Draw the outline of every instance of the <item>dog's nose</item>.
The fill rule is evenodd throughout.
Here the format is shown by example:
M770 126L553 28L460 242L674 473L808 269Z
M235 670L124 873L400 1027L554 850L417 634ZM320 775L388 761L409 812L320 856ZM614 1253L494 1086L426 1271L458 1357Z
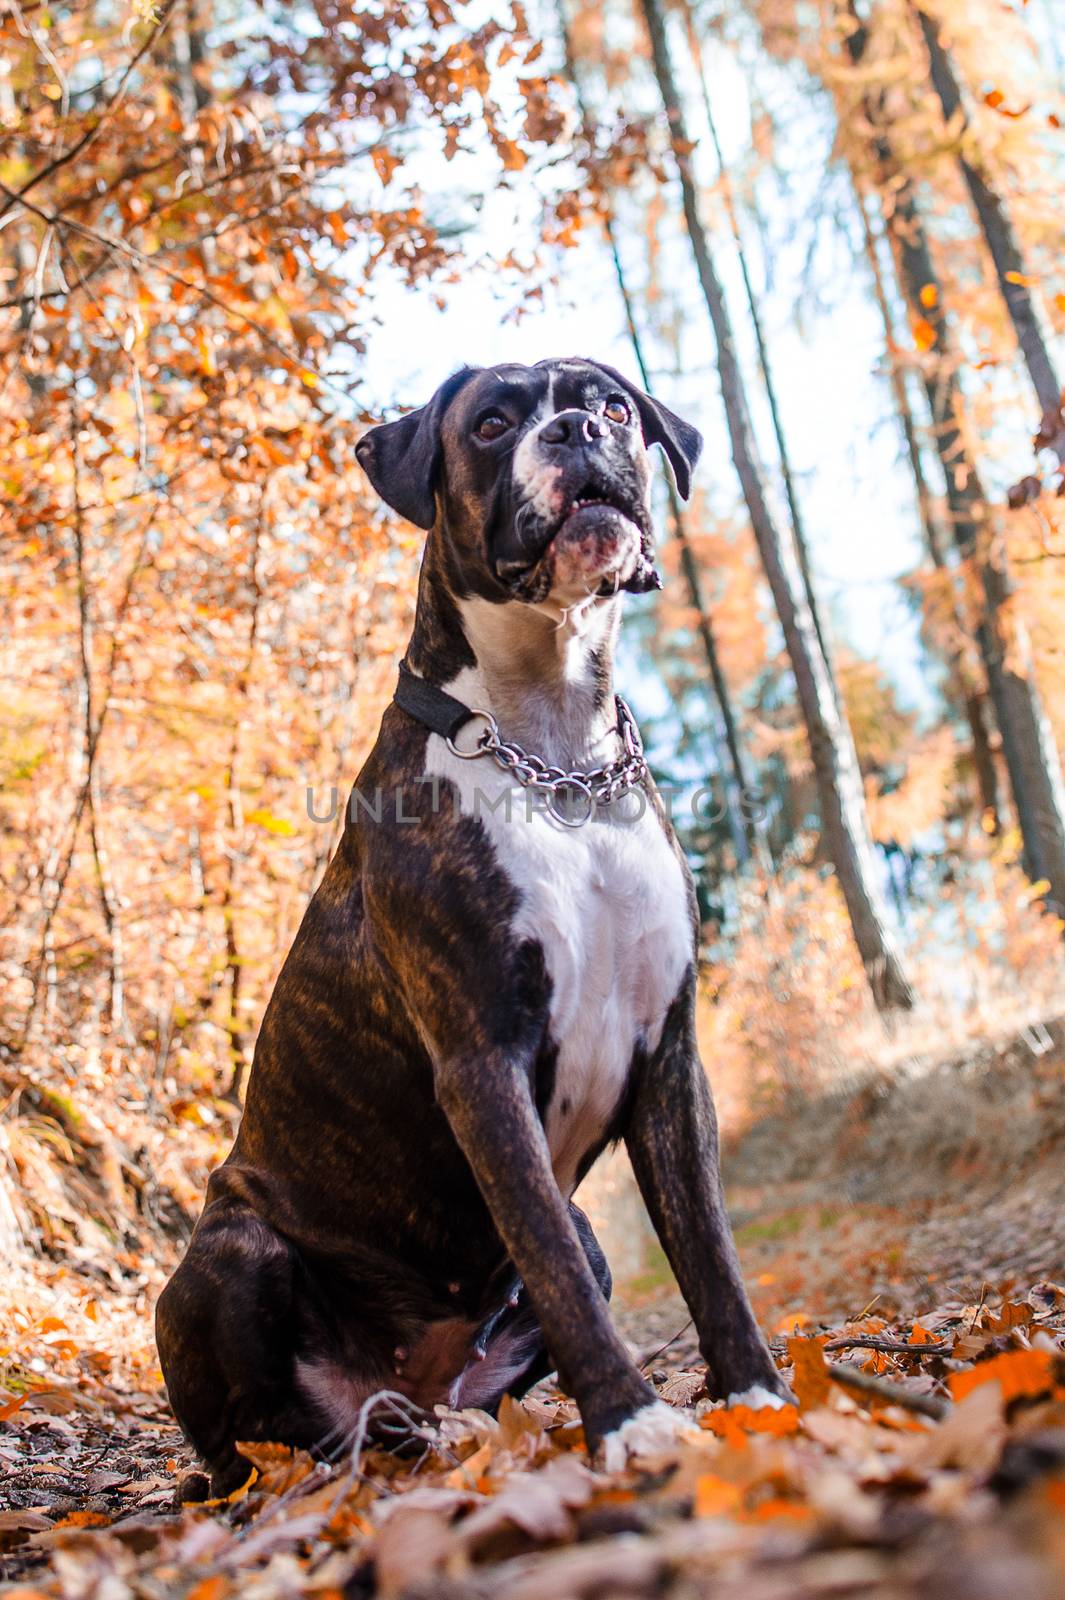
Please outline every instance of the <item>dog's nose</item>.
M558 414L541 428L539 437L545 444L574 446L594 441L607 435L607 425L599 418L584 411L573 409Z

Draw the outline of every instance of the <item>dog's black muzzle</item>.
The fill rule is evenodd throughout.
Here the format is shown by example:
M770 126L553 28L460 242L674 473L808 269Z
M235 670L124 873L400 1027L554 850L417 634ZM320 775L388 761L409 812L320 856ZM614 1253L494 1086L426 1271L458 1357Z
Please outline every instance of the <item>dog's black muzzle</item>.
M632 525L639 535L641 555L636 571L621 588L638 592L659 586L653 567L653 534L645 486L626 430L591 413L575 409L557 414L539 432L535 449L545 467L555 469L550 512L515 483L512 453L508 469L501 477L487 529L487 548L492 568L500 582L520 596L527 593L539 564L571 518L580 513L585 521L600 507L604 519L619 518ZM605 583L603 593L614 593L614 585Z

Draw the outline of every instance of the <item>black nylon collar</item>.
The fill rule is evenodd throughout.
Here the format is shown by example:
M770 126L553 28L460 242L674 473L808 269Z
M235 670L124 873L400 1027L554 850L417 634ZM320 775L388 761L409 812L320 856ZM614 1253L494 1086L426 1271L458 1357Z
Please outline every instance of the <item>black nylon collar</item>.
M475 715L471 709L439 687L415 675L403 660L399 668L399 677L394 700L406 713L445 739L453 739L463 725Z

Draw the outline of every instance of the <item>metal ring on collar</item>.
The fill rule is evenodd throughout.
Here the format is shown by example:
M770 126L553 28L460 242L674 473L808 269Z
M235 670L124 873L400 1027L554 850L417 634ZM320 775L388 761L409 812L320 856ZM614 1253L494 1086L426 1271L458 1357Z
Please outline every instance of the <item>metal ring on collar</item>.
M449 734L446 738L446 745L452 753L461 759L473 759L484 755L492 743L498 742L499 736L498 724L492 714L482 709L472 709L468 720L462 724L464 729L473 719L481 718L486 725L473 750L461 750Z
M546 802L546 808L553 819L566 827L575 828L581 827L590 820L596 809L596 801L589 785L580 778L570 775L560 780L554 780ZM573 790L584 795L587 803L587 808L582 815L575 818L569 816L560 808L559 797L567 790Z

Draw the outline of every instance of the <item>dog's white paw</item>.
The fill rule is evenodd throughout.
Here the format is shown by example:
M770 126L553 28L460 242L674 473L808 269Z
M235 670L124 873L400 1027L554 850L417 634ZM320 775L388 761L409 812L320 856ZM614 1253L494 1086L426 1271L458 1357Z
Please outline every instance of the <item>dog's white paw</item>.
M746 1390L730 1394L725 1403L729 1407L742 1405L756 1410L765 1408L782 1409L793 1402L774 1392L767 1390L763 1385L755 1384Z
M677 1459L681 1446L687 1443L705 1442L705 1436L689 1416L660 1401L656 1401L645 1406L603 1439L598 1452L598 1462L606 1472L621 1472L631 1461L638 1460L644 1465L656 1467Z

